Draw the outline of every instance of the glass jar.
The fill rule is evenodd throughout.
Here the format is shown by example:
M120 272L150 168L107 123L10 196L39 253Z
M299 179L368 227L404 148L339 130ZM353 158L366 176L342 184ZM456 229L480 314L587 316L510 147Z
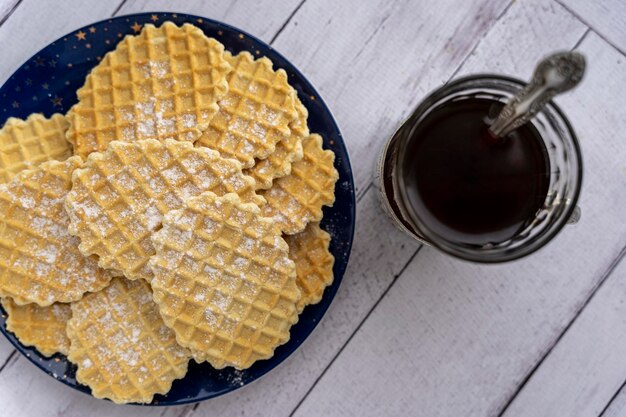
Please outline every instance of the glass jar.
M406 199L406 188L401 170L406 153L406 146L413 130L434 110L450 102L475 98L492 100L504 104L524 87L525 83L516 79L495 75L473 75L450 82L428 95L385 144L377 166L376 179L383 208L401 230L423 243L434 246L447 253L465 260L488 263L510 261L527 255L542 247L554 237L568 221L572 223L578 220L580 212L576 205L580 193L582 178L582 157L575 132L561 109L551 101L530 122L539 134L547 151L550 166L548 191L544 202L535 215L511 238L503 242L483 244L469 244L450 240L438 234L411 209Z

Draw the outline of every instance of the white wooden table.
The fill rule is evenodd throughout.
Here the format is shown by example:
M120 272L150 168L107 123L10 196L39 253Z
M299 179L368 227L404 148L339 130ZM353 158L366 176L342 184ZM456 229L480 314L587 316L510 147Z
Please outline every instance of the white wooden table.
M234 393L197 405L167 408L121 407L75 392L42 373L12 349L5 339L0 340L0 416L168 416L320 416L324 415L389 416L626 416L626 229L626 3L622 0L352 0L255 0L223 1L190 0L175 2L164 0L0 0L0 80L4 80L28 57L54 39L82 25L111 16L142 11L178 11L199 14L235 25L272 44L310 78L335 114L351 154L358 194L358 227L350 264L337 298L316 331L292 357L266 377ZM581 223L566 228L549 246L529 258L503 265L483 266L456 261L429 248L421 247L395 230L379 209L372 181L374 159L381 144L428 91L457 76L474 72L497 72L528 79L537 60L551 51L577 49L588 57L588 73L580 88L557 100L573 121L584 151L585 175L580 205L583 213Z

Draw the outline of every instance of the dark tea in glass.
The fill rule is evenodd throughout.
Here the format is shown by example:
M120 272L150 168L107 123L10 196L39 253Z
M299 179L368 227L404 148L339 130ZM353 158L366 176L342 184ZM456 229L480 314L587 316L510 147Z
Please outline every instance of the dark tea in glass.
M489 133L489 121L496 117L504 105L523 88L525 83L515 79L494 75L475 75L456 80L432 92L415 110L385 145L377 169L377 180L383 206L399 228L418 240L460 258L478 262L501 262L516 259L533 252L551 240L565 224L579 213L576 206L582 181L582 161L577 138L569 122L558 106L551 101L530 121L500 138Z
M433 231L449 240L460 241L480 245L505 241L511 238L531 220L543 205L548 191L550 172L549 161L546 149L539 133L531 124L523 125L502 138L497 138L489 133L486 122L491 114L496 114L502 106L499 102L487 99L474 98L448 103L435 109L412 131L407 143L402 164L402 171L408 208L425 221Z

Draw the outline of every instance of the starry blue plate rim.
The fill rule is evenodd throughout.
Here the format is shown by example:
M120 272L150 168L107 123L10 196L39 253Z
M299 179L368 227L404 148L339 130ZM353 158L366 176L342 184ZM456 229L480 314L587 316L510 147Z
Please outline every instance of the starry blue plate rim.
M322 98L301 72L271 46L242 30L215 20L190 14L165 12L146 12L115 17L92 23L67 34L46 46L25 62L0 88L0 126L10 117L24 118L36 111L48 116L56 112L65 113L76 101L75 92L82 84L89 70L126 35L136 33L146 22L158 25L168 20L178 24L191 23L199 27L209 36L215 37L234 53L248 49L254 56L266 56L273 61L275 68L282 68L287 72L290 84L297 90L300 99L309 111L309 125L311 132L318 133L324 138L324 147L335 152L335 166L339 173L334 207L324 207L324 218L320 225L332 235L330 250L335 257L333 284L327 288L320 303L305 308L297 324L292 327L289 342L277 348L273 357L256 363L246 371L236 371L231 368L216 370L205 363L200 365L191 360L187 376L174 382L171 390L166 395L157 395L149 405L179 405L202 401L233 391L258 379L276 367L294 352L314 330L334 299L348 264L355 229L356 209L354 185L348 153L336 122ZM49 358L43 356L34 348L22 345L11 332L6 331L6 312L0 307L0 330L19 352L39 368L59 381L89 395L90 389L75 380L76 368L63 355L57 354Z

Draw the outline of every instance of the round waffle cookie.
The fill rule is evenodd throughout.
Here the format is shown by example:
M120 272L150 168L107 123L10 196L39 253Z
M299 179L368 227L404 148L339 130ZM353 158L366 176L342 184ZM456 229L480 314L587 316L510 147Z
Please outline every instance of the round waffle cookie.
M163 142L155 140L148 140L133 142L112 142L107 151L90 155L83 169L77 170L73 177L73 187L66 200L66 208L71 220L70 232L81 238L80 249L86 255L98 254L100 267L112 270L131 279L143 278L150 281L153 275L147 263L154 250L150 236L160 226L162 217L168 211L182 207L184 201L205 191L212 191L220 195L230 192L238 193L244 201L261 204L265 201L255 193L255 183L253 179L242 174L241 164L234 160L222 158L217 152L206 148L194 148L191 143L168 139Z
M0 219L0 296L12 298L18 304L35 303L41 306L48 306L55 302L69 302L79 300L86 291L97 291L107 285L111 278L110 273L98 268L96 259L84 257L78 249L79 240L69 234L68 228L70 221L64 209L64 200L70 189L72 172L83 164L79 157L73 157L63 162L47 161L35 169L21 172L10 183L0 185L0 211L3 215Z
M225 51L224 57L234 69L228 76L229 91L219 102L220 109L195 145L218 150L223 156L239 160L246 169L252 167L255 162L254 158L265 159L274 151L277 143L288 138L290 134L289 124L297 117L295 106L295 90L288 84L286 72L282 69L273 70L271 61L264 57L255 60L249 52L242 52L235 56Z
M77 91L78 103L67 112L70 127L67 133L68 140L75 144L75 154L85 157L92 152L105 150L108 143L114 140L173 139L195 142L218 110L217 101L226 94L228 87L226 76L231 67L223 58L224 46L214 39L206 37L201 29L189 24L179 27L169 21L158 28L147 23L139 35L125 37L88 75L84 86Z
M71 315L70 304L56 303L46 307L41 307L34 304L19 306L9 298L3 298L1 302L8 315L6 323L7 330L12 331L23 345L34 347L45 356L51 356L56 353L68 354L70 343L66 333L66 325Z
M238 195L230 194L221 197L209 192L188 200L184 209L172 211L165 216L162 229L153 235L156 252L150 263L155 275L152 284L155 299L166 324L173 329L180 344L189 348L196 361L207 361L218 370L228 365L242 370L250 367L255 361L271 357L276 347L288 341L290 328L298 319L296 304L300 297L296 282L295 264L288 258L288 246L270 219L262 217L257 205L242 203Z
M313 133L303 141L304 159L292 164L291 174L276 180L270 189L260 192L267 202L263 209L263 214L274 219L284 234L293 234L303 231L309 222L319 222L323 217L322 206L332 206L335 199L334 187L338 177L338 173L334 167L334 152L322 149L322 137Z
M163 394L169 391L174 380L182 377L186 374L189 358L188 351L177 344L174 334L164 323L153 300L149 284L144 281L130 281L122 277L113 279L110 286L100 292L87 295L81 300L72 304L72 317L67 324L67 333L71 343L68 357L78 368L76 375L77 381L90 387L95 398L107 398L116 403L150 403L155 394Z
M253 177L256 181L257 185L257 189L267 189L271 187L274 179L288 175L291 171L292 162L300 161L303 157L303 153L302 140L310 135L307 123L308 115L308 111L296 96L296 108L298 116L290 125L291 134L276 144L275 151L269 155L266 159L261 160L257 160L254 166L244 171L245 174Z
M298 312L301 313L305 306L318 303L322 298L325 288L331 284L333 280L333 273L334 257L329 250L329 246L331 238L329 234L320 228L319 223L310 223L303 231L295 235L291 235L284 237L289 247L289 258L293 260L296 266L297 276L297 284L303 295L297 304Z
M72 148L65 138L69 123L62 114L54 114L49 119L40 114L32 114L25 120L10 117L0 131L0 183L5 183L11 180L13 176L21 171L35 167L46 161L53 160L64 160L72 156Z

